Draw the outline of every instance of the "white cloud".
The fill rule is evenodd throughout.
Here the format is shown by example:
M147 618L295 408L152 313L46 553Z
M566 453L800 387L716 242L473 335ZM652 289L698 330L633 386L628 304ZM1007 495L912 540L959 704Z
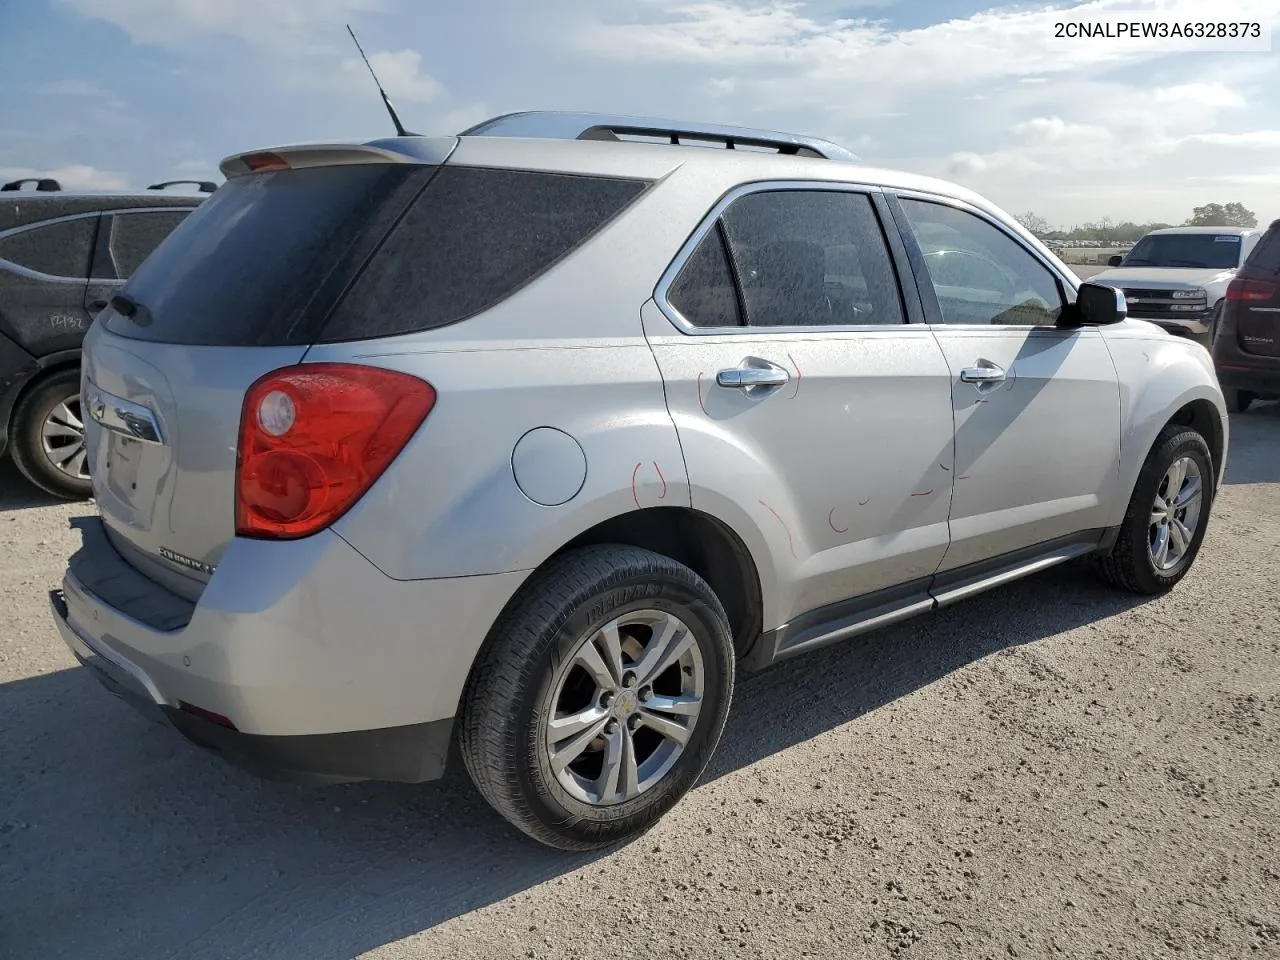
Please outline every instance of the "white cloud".
M56 81L46 83L38 87L36 92L43 95L77 97L96 99L102 99L108 97L102 88L82 78L66 78Z
M306 51L320 44L334 48L349 42L342 25L360 14L380 9L383 0L60 0L83 16L111 23L126 31L134 41L181 48L212 34L222 34L238 38L254 45L284 50Z
M70 164L50 169L41 169L26 167L0 167L0 181L7 181L30 178L52 178L58 181L64 189L84 189L99 190L122 189L127 187L127 181L122 175L83 164Z
M370 63L382 85L393 102L400 100L422 102L432 101L441 96L444 90L441 84L421 69L421 55L413 50L375 52L369 55ZM357 57L342 60L342 86L349 91L367 93L377 91L363 61Z
M1280 149L1280 130L1255 130L1236 133L1212 133L1195 135L1187 138L1188 142L1200 143L1233 147Z

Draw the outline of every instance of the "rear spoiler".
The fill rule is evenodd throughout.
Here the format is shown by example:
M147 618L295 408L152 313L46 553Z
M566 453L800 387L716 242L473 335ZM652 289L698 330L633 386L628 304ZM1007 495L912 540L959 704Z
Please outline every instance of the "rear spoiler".
M228 180L252 173L327 166L382 163L443 164L457 145L457 138L396 137L362 143L339 142L292 145L248 152L227 157L220 163L220 170Z

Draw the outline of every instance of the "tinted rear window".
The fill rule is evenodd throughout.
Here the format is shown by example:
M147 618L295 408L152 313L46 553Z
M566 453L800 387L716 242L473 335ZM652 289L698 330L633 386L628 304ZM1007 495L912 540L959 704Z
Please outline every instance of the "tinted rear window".
M0 239L0 258L41 273L59 277L86 278L97 220L95 215L31 228Z
M104 323L111 332L137 339L188 345L283 345L309 343L325 314L362 259L437 168L403 164L360 164L284 171L233 178L206 200L147 257L122 292L141 306L132 319L107 310Z
M646 188L646 181L482 168L445 166L404 216L325 327L321 340L328 342L388 336L441 327L484 311L527 284L605 225Z

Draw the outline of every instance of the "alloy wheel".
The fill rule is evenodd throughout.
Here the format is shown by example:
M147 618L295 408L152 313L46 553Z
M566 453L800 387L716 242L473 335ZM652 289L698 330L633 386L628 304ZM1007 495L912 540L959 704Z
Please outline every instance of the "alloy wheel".
M41 448L49 463L59 472L74 479L84 481L89 479L87 456L85 444L85 430L81 415L81 405L79 396L73 396L57 404L47 415L41 427Z
M551 709L542 725L541 737L549 764L558 784L578 801L601 807L629 801L655 786L681 757L696 725L703 702L705 673L701 650L689 626L671 613L649 609L630 612L611 621L586 637L560 665L553 680Z
M1204 482L1198 463L1191 457L1181 457L1170 465L1161 481L1151 510L1148 542L1150 558L1155 569L1161 572L1168 572L1179 566L1188 555L1201 517L1204 489Z

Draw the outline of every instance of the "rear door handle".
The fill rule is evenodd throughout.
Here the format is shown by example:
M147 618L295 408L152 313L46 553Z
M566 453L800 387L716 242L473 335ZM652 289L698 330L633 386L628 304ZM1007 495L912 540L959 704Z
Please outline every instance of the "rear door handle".
M983 359L979 359L976 365L962 369L959 377L965 383L983 384L1002 382L1006 376L1006 371L998 365Z
M755 389L765 390L785 385L790 381L790 374L788 370L769 361L748 356L739 367L722 370L717 373L717 383L720 387L743 389L749 392Z

